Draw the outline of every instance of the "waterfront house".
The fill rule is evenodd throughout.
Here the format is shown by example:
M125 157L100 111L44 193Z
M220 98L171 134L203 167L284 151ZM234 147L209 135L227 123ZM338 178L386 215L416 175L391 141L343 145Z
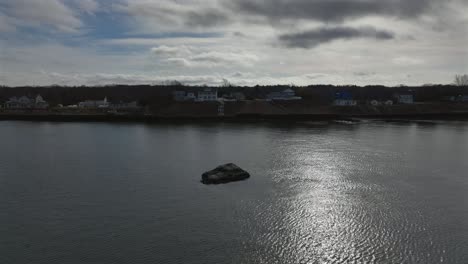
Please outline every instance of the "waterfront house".
M185 101L186 93L185 91L174 91L173 93L173 97L174 101L179 101L177 102L184 101Z
M335 99L333 103L333 105L338 106L353 106L357 105L357 101L353 99L353 97L351 93L346 91L342 92L337 92L335 95Z
M409 94L399 94L395 97L397 97L397 102L400 104L412 104L414 103L414 99L413 95Z
M267 100L301 100L302 98L303 97L296 96L295 91L289 88L280 92L272 92L268 94L267 95Z
M196 101L202 102L207 101L217 101L218 97L217 94L218 94L216 89L212 88L206 88L201 91L198 91L198 95Z
M185 97L185 100L188 101L192 101L196 100L196 97L194 92L188 92Z
M16 97L11 97L5 104L5 108L8 109L17 109L21 110L30 109L47 109L50 105L43 99L41 95L37 95L36 98L30 98L26 96Z
M47 109L49 106L49 104L45 101L41 95L37 95L34 101L34 108L37 109Z
M78 103L78 107L84 109L96 109L101 108L99 109L105 108L109 108L110 105L107 99L107 97L106 97L102 100L88 100L81 102Z
M121 102L111 103L109 106L109 108L117 110L135 110L140 109L140 106L139 106L137 101L128 102L124 102L120 101Z
M180 102L185 101L193 101L197 99L195 92L178 91L174 91L173 93L173 97L174 101Z

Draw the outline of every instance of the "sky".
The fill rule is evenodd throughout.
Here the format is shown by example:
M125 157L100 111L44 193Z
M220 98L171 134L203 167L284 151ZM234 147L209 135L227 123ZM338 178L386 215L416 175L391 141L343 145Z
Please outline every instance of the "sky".
M259 85L282 84L305 85L324 84L347 85L402 85L445 84L452 83L455 75L468 73L468 0L113 0L0 0L0 85L16 86L25 85L95 85L118 84L158 84L173 80L189 85L218 85L225 79L235 85Z

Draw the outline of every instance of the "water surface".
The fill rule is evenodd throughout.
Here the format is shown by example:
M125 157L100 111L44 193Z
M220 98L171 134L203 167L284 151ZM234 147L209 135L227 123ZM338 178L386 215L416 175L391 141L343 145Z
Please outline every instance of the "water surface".
M468 263L468 122L404 123L369 122L358 124L276 123L241 124L121 124L87 123L0 122L0 263L204 263ZM234 162L251 173L252 177L246 181L207 187L199 182L201 173L225 162Z

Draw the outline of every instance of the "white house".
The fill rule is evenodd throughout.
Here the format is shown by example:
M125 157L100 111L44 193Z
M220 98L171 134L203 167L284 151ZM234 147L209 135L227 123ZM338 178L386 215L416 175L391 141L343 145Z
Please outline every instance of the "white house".
M107 99L107 97L106 97L102 100L88 100L81 102L77 103L79 108L88 109L105 108L109 108L110 105Z
M35 99L32 99L26 96L22 96L18 98L16 97L11 97L5 104L5 108L10 109L47 109L50 105L43 99L41 95L37 95Z
M35 106L33 107L36 109L47 109L49 106L49 104L45 101L41 95L37 95L34 101Z
M414 99L413 95L407 94L400 94L398 95L397 96L397 100L399 104L412 104L414 103Z
M333 101L333 105L338 106L353 106L357 105L357 101L353 99L352 93L348 91L340 91L335 94L335 100Z
M198 94L196 101L202 102L207 101L217 101L218 98L216 89L209 88L205 88L203 91L199 91Z

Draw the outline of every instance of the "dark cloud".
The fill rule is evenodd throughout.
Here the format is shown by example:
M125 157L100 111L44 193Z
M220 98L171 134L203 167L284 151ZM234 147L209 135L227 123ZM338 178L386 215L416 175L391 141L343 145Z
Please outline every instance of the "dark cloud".
M285 34L279 36L279 40L281 44L287 47L298 48L312 48L324 43L330 42L335 40L344 39L371 38L383 40L394 39L394 33L389 31L382 30L378 30L372 27L350 28L352 27L326 27L297 33Z
M432 9L436 4L440 4L440 0L341 0L230 0L225 4L229 7L241 13L265 17L272 21L284 19L307 19L326 22L341 22L347 19L356 18L370 15L389 16L404 18L413 18L425 13Z

